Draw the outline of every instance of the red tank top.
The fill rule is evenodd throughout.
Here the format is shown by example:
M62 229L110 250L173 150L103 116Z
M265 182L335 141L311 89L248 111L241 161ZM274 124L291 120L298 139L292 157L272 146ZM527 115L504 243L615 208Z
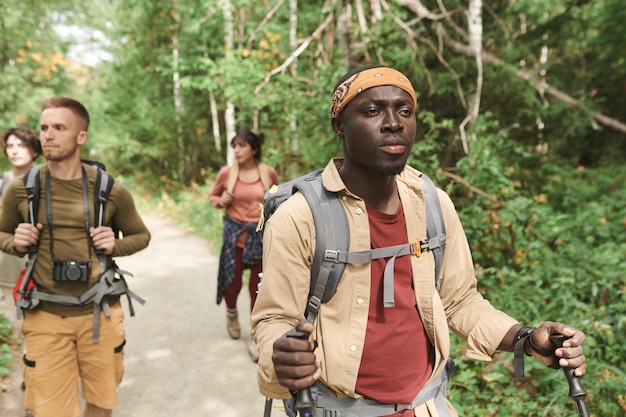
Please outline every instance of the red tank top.
M409 404L425 384L432 372L434 360L434 350L422 323L416 304L409 256L395 258L394 289L395 307L383 308L383 274L387 259L373 260L371 266L371 292L368 321L363 353L355 390L366 398L389 404ZM390 215L368 208L371 239L371 248L377 248L407 243L408 239L402 204L396 214ZM411 410L408 415L414 415Z

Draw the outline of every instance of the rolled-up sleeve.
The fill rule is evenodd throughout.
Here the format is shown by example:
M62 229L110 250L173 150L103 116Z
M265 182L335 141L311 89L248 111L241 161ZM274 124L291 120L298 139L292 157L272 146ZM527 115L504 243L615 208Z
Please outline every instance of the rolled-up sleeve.
M290 398L288 390L279 384L276 377L272 360L273 344L276 339L292 329L296 322L304 319L310 281L310 274L312 238L312 216L304 197L297 195L288 201L282 204L265 226L264 237L263 278L259 292L251 317L251 326L259 349L258 382L260 392L267 397L276 398ZM291 214L298 213L298 222ZM305 219L308 212L309 220Z
M517 321L505 313L497 309L478 292L474 268L469 245L464 231L451 199L443 191L439 190L439 196L446 227L446 242L444 260L442 271L442 286L440 292L449 326L452 331L467 341L467 356L474 359L485 360L489 361L507 332Z

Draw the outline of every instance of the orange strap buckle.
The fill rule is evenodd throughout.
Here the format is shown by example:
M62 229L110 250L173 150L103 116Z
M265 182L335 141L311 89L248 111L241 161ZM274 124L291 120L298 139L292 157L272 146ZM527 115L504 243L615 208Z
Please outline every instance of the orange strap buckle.
M410 253L418 257L421 255L422 251L422 245L426 245L427 241L425 240L423 241L418 241L410 242L409 245Z

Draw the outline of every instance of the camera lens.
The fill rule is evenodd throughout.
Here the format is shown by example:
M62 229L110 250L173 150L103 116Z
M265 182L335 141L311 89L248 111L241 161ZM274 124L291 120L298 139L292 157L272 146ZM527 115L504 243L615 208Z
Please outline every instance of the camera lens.
M71 264L67 265L66 269L65 274L66 279L70 281L76 281L80 279L82 274L81 275L81 270L78 266Z

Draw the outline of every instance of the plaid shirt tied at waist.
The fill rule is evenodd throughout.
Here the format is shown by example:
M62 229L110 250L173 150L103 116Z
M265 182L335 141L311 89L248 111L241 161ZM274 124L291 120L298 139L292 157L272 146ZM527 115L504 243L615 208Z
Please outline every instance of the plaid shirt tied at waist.
M225 215L223 234L223 242L221 250L218 273L217 305L221 303L225 291L232 283L234 279L236 256L236 243L239 237L242 233L247 232L243 250L243 265L253 265L261 263L263 252L262 243L263 231L256 232L257 223L251 222L242 222Z

